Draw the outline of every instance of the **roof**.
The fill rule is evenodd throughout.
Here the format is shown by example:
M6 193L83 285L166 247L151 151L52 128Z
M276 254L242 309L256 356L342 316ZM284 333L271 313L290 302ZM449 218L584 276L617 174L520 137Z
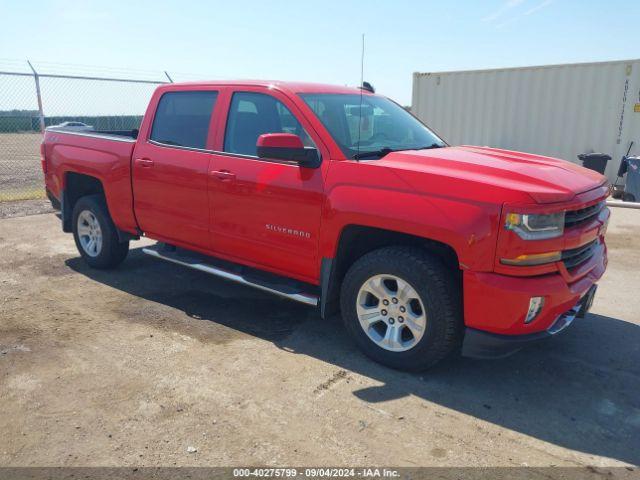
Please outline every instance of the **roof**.
M325 93L360 94L361 90L355 87L341 86L326 84L298 82L291 82L272 80L219 80L213 81L180 82L180 83L165 84L166 87L185 85L192 86L251 86L258 87L273 88L294 93ZM364 95L370 92L364 91Z

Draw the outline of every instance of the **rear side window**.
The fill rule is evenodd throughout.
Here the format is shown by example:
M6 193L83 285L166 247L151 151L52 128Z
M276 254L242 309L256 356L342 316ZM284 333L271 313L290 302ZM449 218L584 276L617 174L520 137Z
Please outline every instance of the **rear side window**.
M169 92L164 94L159 101L152 128L150 139L163 144L205 149L211 116L217 97L217 92L211 91L189 91L187 92Z
M224 143L224 151L227 152L253 156L257 156L256 142L259 136L268 133L289 133L298 135L302 140L305 146L315 147L314 143L293 114L282 102L267 94L248 92L238 92L233 95L228 117Z

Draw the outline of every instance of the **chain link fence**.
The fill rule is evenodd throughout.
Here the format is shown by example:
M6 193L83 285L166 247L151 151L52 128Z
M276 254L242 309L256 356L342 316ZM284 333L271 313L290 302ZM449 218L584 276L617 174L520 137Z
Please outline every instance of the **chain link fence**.
M5 201L40 198L45 196L43 177L40 161L40 148L43 128L65 122L81 122L96 129L116 130L138 128L151 95L157 86L168 81L168 74L166 80L137 80L126 78L112 78L105 76L69 75L54 73L44 73L24 61L25 68L0 69L0 202Z

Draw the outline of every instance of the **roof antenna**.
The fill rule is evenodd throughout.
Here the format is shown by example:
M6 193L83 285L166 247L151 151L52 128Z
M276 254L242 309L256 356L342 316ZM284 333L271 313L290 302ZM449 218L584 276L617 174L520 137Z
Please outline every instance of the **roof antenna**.
M362 119L363 95L363 91L364 79L363 80L364 72L364 65L365 43L365 35L363 32L362 37L361 64L360 90L360 105L359 109L358 132L357 154L356 158L359 158L360 150L361 135Z

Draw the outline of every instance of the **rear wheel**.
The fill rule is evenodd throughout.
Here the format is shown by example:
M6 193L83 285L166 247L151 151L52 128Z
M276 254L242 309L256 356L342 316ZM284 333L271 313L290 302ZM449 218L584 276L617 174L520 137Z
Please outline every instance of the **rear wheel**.
M119 242L117 230L109 214L105 200L101 195L91 195L80 198L76 203L73 210L73 234L76 245L81 255L88 265L94 268L103 269L113 268L118 265L126 258L129 247L129 242Z
M375 360L390 367L405 370L423 370L443 359L459 345L462 335L462 320L459 289L451 272L435 257L420 249L408 247L387 247L367 254L354 263L348 271L342 284L341 309L346 328L364 353Z

